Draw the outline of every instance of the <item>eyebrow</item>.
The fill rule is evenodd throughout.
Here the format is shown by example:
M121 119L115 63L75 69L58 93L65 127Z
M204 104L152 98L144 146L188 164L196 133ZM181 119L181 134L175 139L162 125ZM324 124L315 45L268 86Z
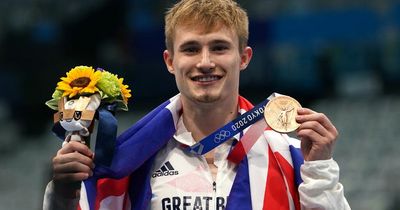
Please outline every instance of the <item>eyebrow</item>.
M190 40L189 41L182 43L179 47L179 49L182 49L189 46L193 46L200 45L198 41ZM218 40L213 40L209 43L210 45L221 44L225 44L230 46L232 44L228 41L223 39L216 39Z
M230 45L232 44L228 41L221 39L217 39L219 40L214 40L209 44L225 44Z

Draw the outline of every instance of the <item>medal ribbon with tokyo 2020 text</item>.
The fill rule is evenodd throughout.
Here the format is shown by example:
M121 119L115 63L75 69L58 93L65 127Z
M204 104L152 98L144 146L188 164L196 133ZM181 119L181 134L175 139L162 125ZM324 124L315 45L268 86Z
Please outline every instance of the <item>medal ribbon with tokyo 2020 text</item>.
M235 119L217 130L197 143L187 148L186 150L194 154L201 155L205 154L226 141L230 139L237 134L241 132L248 127L258 121L264 117L264 109L269 100L267 99L255 106L250 110L243 114L239 116Z

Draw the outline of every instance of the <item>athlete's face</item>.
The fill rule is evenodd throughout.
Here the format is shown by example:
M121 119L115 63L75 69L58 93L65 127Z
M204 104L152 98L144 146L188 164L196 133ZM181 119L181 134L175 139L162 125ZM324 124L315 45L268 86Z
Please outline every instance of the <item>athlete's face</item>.
M185 26L177 26L173 43L173 53L168 50L164 51L164 59L170 73L174 74L179 91L184 99L196 102L211 103L219 100L223 100L228 97L237 96L239 88L239 77L240 71L245 69L251 58L252 54L252 50L249 46L239 51L239 43L237 34L229 28L224 26L220 27L216 27L212 31L205 33L202 27L196 28Z

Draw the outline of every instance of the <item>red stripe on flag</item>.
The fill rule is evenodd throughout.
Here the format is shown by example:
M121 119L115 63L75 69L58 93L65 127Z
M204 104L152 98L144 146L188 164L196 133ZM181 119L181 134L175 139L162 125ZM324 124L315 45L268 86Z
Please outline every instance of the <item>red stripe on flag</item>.
M235 146L228 156L227 158L230 162L231 161L236 164L239 164L243 158L246 154L246 152L243 146L242 141L239 141Z
M99 209L100 208L100 204L102 200L109 196L120 196L126 192L127 192L129 185L129 176L128 176L121 179L113 179L107 178L99 179L97 182L97 192L96 196L95 209Z
M241 96L240 95L238 101L240 109L246 110L247 111L253 108L254 107L248 100Z
M269 146L268 151L269 162L268 169L267 180L264 198L263 210L290 210L289 204L286 186L283 175L280 169L277 161L274 157L273 152Z
M295 206L296 210L300 210L300 206L299 195L297 187L295 184L295 176L294 171L292 166L280 153L276 152L275 153L275 157L279 163L288 183L290 193L293 199Z

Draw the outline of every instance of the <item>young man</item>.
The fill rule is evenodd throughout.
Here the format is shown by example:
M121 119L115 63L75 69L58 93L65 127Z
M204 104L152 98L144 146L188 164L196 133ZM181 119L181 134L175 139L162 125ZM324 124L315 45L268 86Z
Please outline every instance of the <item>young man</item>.
M287 148L280 147L287 142L298 141L270 130L266 130L257 141L245 159L239 165L226 159L228 154L244 134L237 135L204 155L194 155L187 152L185 148L194 144L234 119L248 109L248 102L239 95L239 75L248 65L252 56L252 49L247 46L248 34L248 18L244 10L231 0L183 0L167 11L165 31L167 49L163 54L168 71L174 75L179 92L166 107L173 113L173 132L166 141L158 142L157 135L151 139L140 139L132 140L135 144L129 164L137 165L131 175L122 183L110 181L103 188L97 184L98 194L113 189L113 185L125 185L123 193L112 194L105 200L96 202L96 208L111 209L282 209L350 209L343 194L343 187L338 181L339 169L332 157L333 149L338 133L333 125L325 115L305 108L298 110L297 122L301 125L296 132L301 142L301 149L305 162L302 166L301 173L303 181L298 188L291 186L293 173L286 170L291 161L285 162L280 155L288 152ZM69 142L59 150L53 160L53 180L47 187L44 203L44 209L76 209L80 198L80 208L85 209L84 193L79 196L80 185L75 184L90 177L94 168L93 153L88 147L77 142ZM130 141L137 132L136 128L127 131L121 138ZM154 155L142 151L151 144L162 145L156 149ZM158 120L147 124L163 125ZM137 164L132 157L143 158Z

